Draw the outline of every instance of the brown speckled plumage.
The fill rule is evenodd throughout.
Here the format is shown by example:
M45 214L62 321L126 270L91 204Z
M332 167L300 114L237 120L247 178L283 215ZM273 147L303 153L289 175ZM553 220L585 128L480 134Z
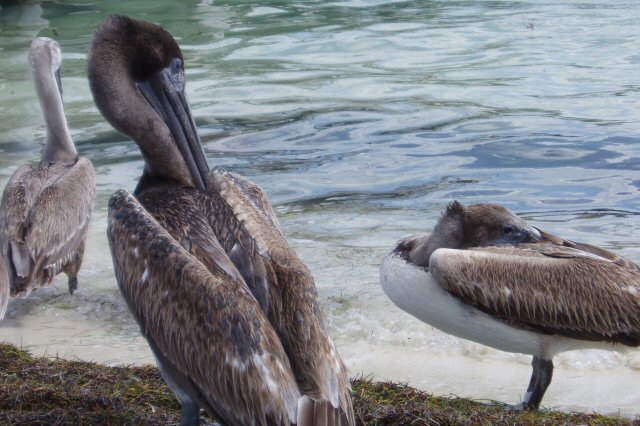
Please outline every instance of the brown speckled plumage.
M640 267L627 259L609 251L589 244L573 242L534 228L540 236L536 239L493 245L500 237L500 228L506 224L527 228L528 224L508 210L500 206L488 204L465 206L453 201L436 226L433 234L422 234L404 239L398 250L408 259L421 257L419 252L430 250L430 255L425 260L430 274L447 291L465 303L515 326L550 334L557 334L580 339L616 342L632 346L640 345ZM436 251L443 248L450 248L444 252Z
M163 375L183 405L183 423L195 422L191 407L193 402L226 424L354 424L348 373L326 331L311 273L285 241L274 212L264 192L251 181L228 172L209 172L189 114L175 113L183 125L171 128L166 115L160 116L157 108L165 108L164 93L171 103L178 99L180 111L188 111L182 87L174 92L173 82L183 80L181 56L172 37L160 27L123 17L111 17L100 26L95 36L89 63L89 81L99 110L115 127L131 136L143 151L145 170L133 197L121 191L115 194L110 203L108 232L119 286L160 364ZM156 40L157 49L147 49L144 40ZM169 81L169 91L154 93ZM157 54L161 60L143 58ZM144 29L145 38L134 36ZM125 53L118 51L126 43Z
M226 257L210 258L206 267L184 248L128 193L119 190L110 200L108 235L114 260L114 267L121 290L149 343L182 389L192 389L191 395L199 395L197 402L226 424L249 425L292 424L300 394L292 374L288 359L274 331L241 278L233 279L225 271L235 269Z
M52 39L38 38L31 44L30 59L34 73L34 81L47 126L47 139L40 164L36 165L26 164L18 168L9 179L3 194L0 206L0 248L7 273L11 295L16 298L28 295L33 289L48 285L58 273L65 272L69 278L69 291L73 292L77 285L77 276L83 257L85 239L96 194L95 173L90 161L77 155L66 124L60 91L56 81L61 59L59 45Z
M386 293L398 306L419 318L449 333L503 350L533 354L533 374L522 404L527 408L537 409L552 378L554 355L562 351L585 348L617 349L640 346L640 267L622 256L592 245L566 240L533 227L504 207L491 204L464 205L452 201L430 234L418 234L402 238L384 259L381 271L381 282Z
M35 166L27 164L18 169L7 183L0 207L0 240L5 261L9 267L12 296L24 296L36 288L48 285L58 273L65 272L70 277L76 277L83 258L85 240L95 195L95 175L90 160L80 157L74 165L68 166L55 164ZM21 255L23 268L16 264L16 257Z
M541 332L588 340L601 340L635 346L640 345L640 273L635 265L626 267L610 260L575 249L556 245L546 241L510 247L492 247L447 252L446 256L439 256L430 263L431 274L440 282L445 289L466 303L516 326Z
M288 245L279 227L277 219L266 196L259 187L246 179L228 172L216 172L212 173L213 186L233 210L234 216L243 226L244 230L254 239L257 249L266 265L268 275L270 308L268 314L271 323L280 337L287 353L296 354L291 359L291 363L302 392L317 400L327 400L341 407L348 414L350 410L351 400L348 390L350 386L346 368L339 356L332 340L328 337L319 304L317 293L312 276L308 268Z

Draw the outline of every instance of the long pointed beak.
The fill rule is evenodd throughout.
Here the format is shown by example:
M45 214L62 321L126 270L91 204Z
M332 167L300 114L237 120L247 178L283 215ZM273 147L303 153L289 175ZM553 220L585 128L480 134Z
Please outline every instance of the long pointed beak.
M181 60L176 58L166 67L148 79L137 83L138 88L150 104L162 118L169 128L188 168L195 186L201 189L206 189L208 177L210 172L198 133L185 94L185 78Z
M538 228L531 226L530 236L533 242L534 241L540 241L543 239L543 235L542 234Z
M514 227L511 232L507 235L495 240L491 242L491 245L516 245L522 243L528 243L542 240L542 236L540 232L537 228L530 226L524 227Z

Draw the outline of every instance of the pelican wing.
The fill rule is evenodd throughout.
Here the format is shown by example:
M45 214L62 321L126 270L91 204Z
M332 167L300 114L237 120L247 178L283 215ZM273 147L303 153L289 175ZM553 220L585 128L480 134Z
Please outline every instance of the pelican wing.
M214 227L231 259L248 282L248 276L258 270L267 280L269 299L268 317L281 340L293 367L301 391L310 398L303 407L313 407L316 412L326 410L328 417L339 424L353 424L354 420L349 379L346 368L326 330L313 278L309 270L287 243L282 232L274 211L265 193L253 182L229 172L217 171L210 174L209 187L222 197L229 211L224 214L225 218L211 218ZM250 259L251 268L247 268L234 259ZM236 223L225 227L226 231L220 229L220 222L224 220ZM234 256L235 249L241 249L246 253L240 256ZM302 411L309 412L312 408L307 408ZM255 250L260 255L256 259Z
M281 228L275 212L267 196L261 188L251 181L239 175L225 171L213 171L210 176L210 183L221 192L226 192L230 191L243 196L234 198L248 204L247 208L243 213L251 215L250 211L255 214L254 220L259 217L268 222L273 231L277 231L282 235Z
M33 203L34 193L39 193L42 186L42 179L29 179L34 170L30 164L25 164L16 170L10 178L5 188L0 206L0 248L6 263L13 262L11 256L11 250L12 242L16 240L17 228L24 222L29 210L29 206ZM28 273L31 268L31 263L26 261L27 267L23 268L17 267L19 273ZM12 265L5 265L8 274ZM17 268L13 266L14 271ZM36 187L32 188L35 183Z
M217 193L210 194L193 188L170 186L160 186L142 191L138 196L139 201L170 235L209 269L213 271L223 265L228 275L234 279L244 280L266 314L269 308L268 285L264 263L258 252L254 242L247 233L241 233L241 224L236 219L229 207Z
M2 247L12 281L20 280L28 283L38 274L42 274L44 283L32 283L37 286L47 284L76 253L84 241L96 195L95 173L90 160L80 157L72 167L57 165L34 168L23 166L12 177L7 185L2 204ZM51 272L47 274L42 273L42 268L51 268Z
M640 274L636 268L625 268L618 263L595 254L569 247L529 244L516 247L489 247L466 250L438 249L432 255L429 266L430 273L446 290L463 302L510 323L537 331L590 340L603 340L635 346L640 345Z
M151 187L138 195L138 200L162 227L167 230L175 241L213 272L222 267L229 277L235 280L242 280L241 275L233 264L228 261L228 256L213 232L208 222L207 209L207 198L205 194L193 188L170 186Z
M276 335L257 303L242 280L234 280L225 272L234 265L224 265L225 258L215 259L220 266L207 268L170 236L133 196L124 191L117 191L109 202L108 236L117 280L122 293L147 340L176 383L200 404L226 424L290 424L295 422L299 394L288 360Z
M640 266L617 254L593 245L562 239L562 238L538 229L542 236L542 241L533 243L522 244L520 247L533 249L551 257L570 258L592 255L614 263L624 268L632 270L640 271Z

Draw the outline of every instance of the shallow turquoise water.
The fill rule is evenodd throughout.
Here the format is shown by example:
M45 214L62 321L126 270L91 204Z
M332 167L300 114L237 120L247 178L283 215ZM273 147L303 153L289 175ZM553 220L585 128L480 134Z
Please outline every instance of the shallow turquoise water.
M118 364L152 360L117 290L105 237L106 201L117 188L133 189L143 166L136 146L109 126L94 107L86 79L86 56L95 26L110 13L126 14L161 24L177 38L185 56L189 97L211 166L229 169L252 178L269 193L290 241L313 270L332 332L353 371L410 382L431 391L514 402L521 398L529 376L528 357L499 353L437 332L392 307L378 286L378 264L389 246L402 235L429 229L449 200L503 203L546 230L612 249L640 262L637 237L640 233L640 155L639 4L634 2L440 1L282 1L257 4L219 1L3 2L0 6L0 187L20 164L38 158L45 130L25 56L32 37L43 35L57 38L63 50L63 86L67 119L80 153L95 162L99 191L79 293L69 297L64 282L11 305L0 336L38 351ZM544 402L563 408L639 415L640 398L632 387L640 377L640 355L588 351L559 355L556 376Z

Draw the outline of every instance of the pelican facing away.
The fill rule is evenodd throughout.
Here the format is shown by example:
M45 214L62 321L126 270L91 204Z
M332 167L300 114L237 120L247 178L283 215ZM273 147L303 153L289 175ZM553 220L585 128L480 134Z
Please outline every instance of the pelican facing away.
M412 235L401 239L383 260L380 273L381 284L387 295L397 306L421 320L447 333L505 351L533 355L531 380L522 404L523 408L537 409L552 378L554 355L564 351L586 348L619 349L640 346L640 267L626 259L606 250L591 245L565 240L532 227L505 207L490 204L462 205L455 201L448 206L431 234Z
M39 165L25 164L18 168L10 178L5 188L0 206L0 247L8 276L11 297L25 297L35 288L48 285L59 272L67 273L69 293L73 293L77 287L77 275L83 259L85 239L96 194L95 174L91 161L78 155L68 129L64 113L60 80L61 52L57 41L42 36L32 42L29 54L29 60L32 67L34 83L46 123L47 137ZM0 267L0 286L3 282L2 271Z
M90 85L96 104L106 119L118 130L131 137L139 146L146 164L133 196L124 191L115 192L109 203L108 236L118 285L156 358L164 378L182 404L182 424L198 424L200 407L219 421L228 425L354 424L348 373L326 330L311 273L286 242L271 205L260 187L236 174L209 170L186 97L183 58L178 44L169 33L157 25L115 15L98 26L91 48L88 70Z

